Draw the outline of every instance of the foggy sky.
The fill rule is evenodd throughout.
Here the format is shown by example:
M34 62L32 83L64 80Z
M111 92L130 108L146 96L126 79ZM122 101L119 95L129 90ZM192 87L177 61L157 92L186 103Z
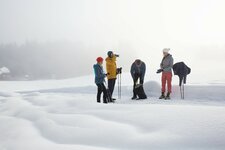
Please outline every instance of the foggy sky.
M138 40L138 42L151 42L153 46L162 43L168 44L175 41L180 43L201 44L224 44L225 32L225 22L223 18L225 17L225 1L221 0L135 0L51 0L0 0L0 14L1 22L0 29L1 33L0 40L1 43L8 42L14 42L23 43L27 40L36 40L40 41L64 39L69 40L79 40L91 42L96 42L95 38L97 37L105 42L113 43L113 41L123 39L132 40Z
M225 9L225 0L18 0L0 0L0 44L15 43L22 44L28 41L46 42L59 41L80 42L86 45L95 56L105 55L108 50L112 50L122 54L121 59L126 59L130 64L134 58L141 58L149 64L152 73L158 67L162 57L161 50L165 47L170 47L173 55L176 61L185 61L194 70L198 70L195 75L200 80L203 73L206 78L213 80L221 79L225 81L223 75L225 72L225 62L223 58L225 46ZM215 74L220 68L220 76ZM127 64L119 64L121 65L130 66ZM93 62L89 60L90 65Z

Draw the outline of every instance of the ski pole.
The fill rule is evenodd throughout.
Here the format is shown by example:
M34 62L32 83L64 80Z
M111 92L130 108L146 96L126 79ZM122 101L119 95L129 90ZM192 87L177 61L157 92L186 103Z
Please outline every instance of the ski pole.
M118 92L118 100L119 98L119 75L117 75L117 80Z
M183 100L184 98L184 82L183 84Z
M122 88L121 85L121 73L120 75L120 100L121 98L121 93L122 89L121 88Z
M181 100L182 98L182 90L180 85L180 90Z
M120 75L118 73L118 99L120 99Z

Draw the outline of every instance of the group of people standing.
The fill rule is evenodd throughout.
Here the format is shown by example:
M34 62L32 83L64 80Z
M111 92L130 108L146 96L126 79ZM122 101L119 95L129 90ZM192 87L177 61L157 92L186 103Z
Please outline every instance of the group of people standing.
M113 101L116 98L112 98L113 93L117 77L117 75L122 73L121 72L122 68L117 68L116 60L119 55L115 54L111 51L110 51L106 54L108 55L106 59L105 58L106 64L106 71L107 73L104 72L103 67L103 62L104 60L101 56L96 59L97 63L93 66L94 68L95 78L95 82L98 88L97 97L97 102L100 103L101 101L101 95L103 92L103 103L107 103L107 96L111 95L110 96ZM173 58L171 54L169 53L170 49L169 48L165 48L164 50L163 48L163 58L160 64L160 69L157 70L157 73L162 73L161 83L162 87L161 91L161 95L158 99L166 99L166 100L170 99L170 95L172 91L172 76ZM139 99L135 90L136 85L138 84L142 85L144 84L144 80L146 69L146 65L142 60L138 59L137 58L131 66L130 71L133 81L133 95L132 100ZM107 88L105 79L107 76L108 82L108 86ZM166 91L166 84L167 86L167 94ZM108 91L107 90L108 87Z
M121 73L121 68L117 68L116 59L120 56L115 54L111 51L110 51L106 54L109 56L105 59L106 63L106 68L107 72L106 74L103 70L103 63L104 59L101 57L99 57L95 60L98 62L94 65L95 81L95 82L98 88L97 97L97 102L100 103L101 101L101 95L103 91L103 103L107 103L107 96L109 96L110 95L112 100L115 100L115 98L112 98L117 77L117 74ZM108 82L108 90L110 91L107 91L105 84L106 83L105 79L107 76Z

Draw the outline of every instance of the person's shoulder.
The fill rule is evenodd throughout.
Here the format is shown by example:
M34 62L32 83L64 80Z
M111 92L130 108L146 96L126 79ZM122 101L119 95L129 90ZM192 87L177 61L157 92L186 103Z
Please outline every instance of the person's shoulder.
M109 62L111 59L112 58L108 57L104 60L107 62Z
M168 58L173 59L173 57L170 53L168 57Z
M96 64L95 65L94 63L93 68L96 69Z
M136 65L134 61L131 66L132 67L136 67Z
M117 56L116 58L115 54L112 59L115 61L116 61Z
M94 64L93 67L94 68L96 68L94 69L98 68L99 65L98 64Z

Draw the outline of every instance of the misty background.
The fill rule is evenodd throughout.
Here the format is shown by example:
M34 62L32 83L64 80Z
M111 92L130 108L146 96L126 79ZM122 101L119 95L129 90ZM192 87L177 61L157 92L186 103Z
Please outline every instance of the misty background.
M162 49L166 47L171 48L171 54L173 55L175 62L183 61L192 68L192 73L190 76L190 82L196 83L200 82L209 83L225 82L225 50L225 22L223 18L225 18L225 1L221 0L114 0L9 0L0 0L0 67L6 66L10 71L11 74L1 80L48 79L56 78L57 79L74 77L93 74L93 67L96 57L101 56L105 58L108 50L112 50L119 54L118 65L124 67L124 72L128 72L134 59L139 58L146 62L147 68L147 76L154 78L160 77L155 73L162 58Z

